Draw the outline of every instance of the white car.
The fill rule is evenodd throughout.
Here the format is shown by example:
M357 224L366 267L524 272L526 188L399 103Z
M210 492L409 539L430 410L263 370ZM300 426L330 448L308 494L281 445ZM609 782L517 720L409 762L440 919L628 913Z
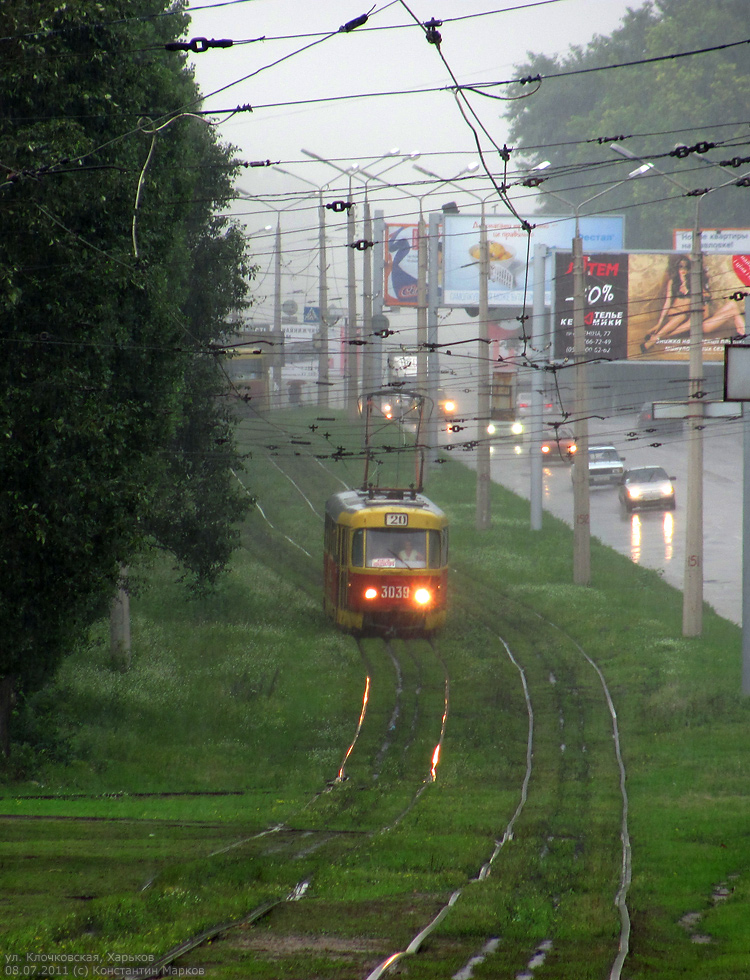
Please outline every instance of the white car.
M675 478L669 476L661 466L651 465L626 470L619 492L619 498L626 511L631 512L636 508L651 507L662 509L674 510L676 505L673 482Z

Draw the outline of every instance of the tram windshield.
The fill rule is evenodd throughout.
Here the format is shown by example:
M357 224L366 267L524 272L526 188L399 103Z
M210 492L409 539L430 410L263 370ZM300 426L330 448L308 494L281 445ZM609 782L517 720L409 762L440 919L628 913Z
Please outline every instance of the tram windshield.
M437 568L441 566L441 533L435 530L385 529L370 529L365 532L359 530L355 532L352 544L352 562L355 566L373 568Z

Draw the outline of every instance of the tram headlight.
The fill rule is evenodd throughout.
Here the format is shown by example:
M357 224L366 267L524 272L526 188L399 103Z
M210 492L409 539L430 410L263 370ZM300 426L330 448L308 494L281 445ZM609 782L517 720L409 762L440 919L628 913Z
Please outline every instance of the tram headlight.
M365 589L364 595L365 599L370 600L376 599L378 595L378 590L374 587L369 587Z
M432 598L430 591L425 588L419 588L415 590L414 597L414 601L419 605L424 605L429 604Z

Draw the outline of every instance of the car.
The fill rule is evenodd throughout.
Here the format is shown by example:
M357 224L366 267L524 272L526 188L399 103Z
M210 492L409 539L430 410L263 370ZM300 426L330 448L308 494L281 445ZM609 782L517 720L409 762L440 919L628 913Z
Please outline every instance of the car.
M649 401L643 404L638 415L638 430L642 433L649 435L654 434L673 434L680 435L683 430L683 423L682 419L676 418L654 418L653 413L653 402Z
M619 491L619 498L626 511L631 512L636 508L651 507L662 509L674 510L676 505L675 494L673 483L675 477L669 476L663 467L656 465L647 465L626 470Z
M441 388L438 391L438 406L441 413L444 417L450 417L457 413L459 408L458 401L454 394Z
M551 431L548 436L543 439L541 445L541 452L546 461L571 463L577 450L576 441L571 431L563 426Z
M595 444L589 446L588 455L588 481L590 486L618 486L622 481L624 470L624 461L614 446L609 444Z
M524 391L517 396L516 403L516 416L521 419L526 419L531 415L532 409L532 392ZM554 412L555 406L552 400L547 396L543 396L541 407L544 415L548 415Z

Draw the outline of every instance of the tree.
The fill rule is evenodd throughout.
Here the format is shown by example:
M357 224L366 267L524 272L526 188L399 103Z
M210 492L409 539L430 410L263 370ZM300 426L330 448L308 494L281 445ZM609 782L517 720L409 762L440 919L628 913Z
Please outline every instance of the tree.
M154 537L184 560L200 581L212 582L232 548L232 523L248 503L230 490L229 474L238 457L227 417L216 404L218 375L210 343L223 335L225 315L245 304L248 269L242 238L231 224L213 215L231 196L232 150L216 143L211 127L188 111L200 97L182 54L164 51L164 43L182 35L188 25L182 1L167 8L162 0L83 0L70 5L47 0L0 6L2 50L0 149L0 438L0 528L4 545L0 560L0 749L9 749L8 713L13 694L38 688L95 618L105 612L121 570ZM211 520L212 536L198 543L200 521ZM216 288L197 289L197 277L209 276ZM168 500L169 480L186 481Z
M581 202L626 174L623 165L608 148L608 143L622 136L625 146L640 157L653 161L660 170L673 174L690 189L712 187L732 178L726 172L706 167L700 158L716 163L748 156L740 131L746 108L744 94L750 82L750 50L744 44L719 51L645 64L644 60L738 41L738 27L745 22L746 6L743 0L718 0L710 5L694 0L656 0L626 14L620 27L608 37L597 36L586 48L571 48L567 57L556 59L530 54L527 63L517 67L520 76L549 75L635 62L632 66L547 79L535 94L511 103L508 112L511 138L532 165L548 158L566 174L549 187ZM671 248L673 227L693 228L697 200L680 197L680 191L655 174L645 179L634 180L607 195L606 210L626 209L629 248ZM703 227L750 226L750 196L741 188L731 187L703 198L700 214ZM670 155L676 143L692 147L704 142L717 142L717 148L683 158ZM561 206L548 199L540 206L543 211L558 212Z

